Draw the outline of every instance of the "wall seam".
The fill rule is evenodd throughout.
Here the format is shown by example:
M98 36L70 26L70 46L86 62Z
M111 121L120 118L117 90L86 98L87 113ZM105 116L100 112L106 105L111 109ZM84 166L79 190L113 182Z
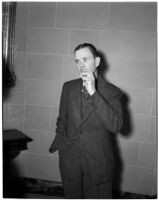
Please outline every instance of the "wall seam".
M110 4L112 3L108 2L108 11L107 18L108 16L107 25L109 31L109 26L110 14L110 9L111 5ZM106 4L105 5L106 7Z
M129 142L127 143L131 142L134 143L147 144L154 144L154 145L158 143L153 142L145 141L131 140L125 141L127 140L121 139L119 137L118 141L125 142Z
M23 155L28 155L39 156L46 157L46 156L50 157L54 156L58 157L58 156L57 152L56 154L49 153L47 154L41 153L34 153L30 151L28 152L29 151L26 152L24 151L20 153ZM52 155L49 155L50 154Z
M56 2L55 11L55 18L54 25L56 29L57 24L56 19L57 21L57 8L58 4L57 6L58 2Z
M47 53L41 52L43 53L39 52L25 52L29 55L46 55L55 56L59 56L60 58L61 55L64 56L69 56L66 54L62 54L51 53Z
M138 151L137 164L138 168L140 165L139 164L141 151L141 143L139 141L138 146Z
M58 27L52 28L54 27L40 26L30 26L29 24L29 28L32 29L40 29L55 30L75 30L79 31L77 30L82 31L99 31L112 32L116 32L131 33L136 33L143 34L143 33L147 34L145 33L150 34L157 34L157 32L143 31L133 31L133 30L131 31L121 30L105 29L90 29L92 28L88 29L84 28L79 28L65 27L61 28L60 26L60 28ZM20 26L24 26L22 25L17 25Z
M155 168L147 167L137 166L129 164L124 165L127 167L134 168L134 167L140 169L144 169L154 171Z
M71 55L71 48L70 50L71 46L71 40L72 32L69 28L68 41L68 55Z
M63 70L64 60L64 56L62 56L61 71L61 74L60 81L63 82Z
M50 114L49 119L49 131L52 132L52 111L53 113L52 108L49 109L50 113L48 114Z

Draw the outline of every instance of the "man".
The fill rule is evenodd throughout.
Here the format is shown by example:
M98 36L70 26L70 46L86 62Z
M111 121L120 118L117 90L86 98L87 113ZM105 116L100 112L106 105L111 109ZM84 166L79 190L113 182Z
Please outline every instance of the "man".
M59 115L57 122L56 136L50 148L50 152L59 151L59 166L64 189L64 193L66 198L112 198L112 190L113 156L112 147L110 139L110 134L116 133L121 129L123 121L122 118L122 110L120 102L121 93L119 89L113 85L107 82L98 74L97 69L100 64L100 58L95 47L91 44L85 43L76 47L74 51L75 61L80 74L80 78L65 83L63 87L60 104Z

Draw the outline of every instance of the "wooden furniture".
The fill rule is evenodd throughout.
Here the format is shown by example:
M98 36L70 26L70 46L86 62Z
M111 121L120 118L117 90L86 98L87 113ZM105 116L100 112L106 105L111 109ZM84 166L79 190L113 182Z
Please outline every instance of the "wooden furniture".
M20 131L16 129L11 129L13 130L4 130L3 133L3 197L6 198L24 198L25 192L25 188L23 182L21 181L19 171L18 166L15 165L14 160L20 153L22 151L27 149L27 143L32 141L32 139L24 134Z
M27 148L27 143L32 141L32 139L24 134L20 131L16 129L11 129L9 130L4 130L3 133L3 152L4 160L8 159L12 159L16 157L22 150L26 150Z

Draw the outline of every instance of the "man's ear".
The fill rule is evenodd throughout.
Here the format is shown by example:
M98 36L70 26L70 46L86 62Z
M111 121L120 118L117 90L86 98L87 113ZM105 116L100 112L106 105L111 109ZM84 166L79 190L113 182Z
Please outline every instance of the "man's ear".
M101 61L100 57L96 57L95 60L95 64L97 68L100 64L100 59Z

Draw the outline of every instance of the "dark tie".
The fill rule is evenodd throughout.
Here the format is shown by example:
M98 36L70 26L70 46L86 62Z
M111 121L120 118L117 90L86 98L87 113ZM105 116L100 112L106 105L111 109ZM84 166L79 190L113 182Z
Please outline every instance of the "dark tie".
M86 86L82 86L82 91L84 98L88 99L89 98L89 94L85 87Z
M87 107L89 100L89 95L85 87L83 85L82 87L82 117L83 117Z

